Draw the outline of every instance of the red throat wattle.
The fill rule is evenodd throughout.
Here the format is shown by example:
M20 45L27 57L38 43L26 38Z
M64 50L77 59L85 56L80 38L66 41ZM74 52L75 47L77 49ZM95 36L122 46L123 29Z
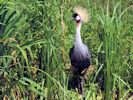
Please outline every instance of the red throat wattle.
M78 27L80 23L80 20L76 21L76 26Z

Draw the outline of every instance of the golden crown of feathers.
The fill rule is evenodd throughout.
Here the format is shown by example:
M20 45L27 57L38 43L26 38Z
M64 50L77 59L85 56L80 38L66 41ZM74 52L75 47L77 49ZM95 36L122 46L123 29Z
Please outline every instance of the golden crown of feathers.
M90 19L90 17L86 9L82 7L78 6L73 9L74 13L76 13L80 16L82 21L85 23L89 21Z

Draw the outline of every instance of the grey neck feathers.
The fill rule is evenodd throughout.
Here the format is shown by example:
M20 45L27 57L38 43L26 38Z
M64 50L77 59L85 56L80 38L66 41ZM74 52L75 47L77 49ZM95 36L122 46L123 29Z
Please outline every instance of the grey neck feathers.
M88 55L89 54L87 46L84 44L83 43L81 38L80 31L82 23L80 22L76 29L75 44L74 42L75 45L74 50L74 54L77 60L81 60L85 59Z
M80 22L76 29L75 41L75 45L79 45L82 44L82 41L80 33L82 23Z

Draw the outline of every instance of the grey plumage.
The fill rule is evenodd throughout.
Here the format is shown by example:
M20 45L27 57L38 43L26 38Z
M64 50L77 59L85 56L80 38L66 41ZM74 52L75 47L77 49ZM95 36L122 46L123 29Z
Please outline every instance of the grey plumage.
M88 18L85 15L86 12L85 9L82 9L79 7L75 9L76 13L73 16L73 18L76 22L77 27L76 28L76 33L75 38L74 45L70 50L69 56L70 56L72 68L71 69L73 73L73 74L72 78L69 79L68 88L69 89L74 89L78 88L79 93L82 94L83 94L83 87L84 81L83 83L84 79L84 76L86 72L85 69L86 71L89 67L91 63L91 54L87 46L83 43L81 38L80 31L82 23L82 22L86 22L88 20L84 18ZM85 12L81 12L84 11L85 11Z
M78 25L76 29L76 32L74 46L75 44L74 50L74 54L77 60L83 60L87 58L87 59L91 59L91 56L90 51L89 51L87 46L83 43L81 38L80 31L82 23L81 21L79 24L78 22Z

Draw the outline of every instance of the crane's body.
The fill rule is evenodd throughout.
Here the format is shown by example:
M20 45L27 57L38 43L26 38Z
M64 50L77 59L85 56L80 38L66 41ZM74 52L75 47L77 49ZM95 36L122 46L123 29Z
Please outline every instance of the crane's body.
M90 62L91 56L87 46L83 43L81 38L80 31L82 23L83 22L76 22L77 24L76 32L74 45L70 50L70 54L69 55L71 60L71 64L74 68L76 70L74 72L78 75L82 75L82 71L90 66Z
M87 14L85 9L80 7L76 7L78 8L75 8L73 16L73 18L76 22L76 32L74 44L72 48L71 47L69 55L70 57L71 63L72 69L71 67L74 76L72 79L71 77L68 84L68 88L71 89L71 88L74 89L78 88L79 93L82 94L83 92L83 82L84 74L85 74L84 70L88 69L91 63L91 56L90 52L88 48L82 41L80 32L82 23L85 22L89 21L88 20L88 14Z

